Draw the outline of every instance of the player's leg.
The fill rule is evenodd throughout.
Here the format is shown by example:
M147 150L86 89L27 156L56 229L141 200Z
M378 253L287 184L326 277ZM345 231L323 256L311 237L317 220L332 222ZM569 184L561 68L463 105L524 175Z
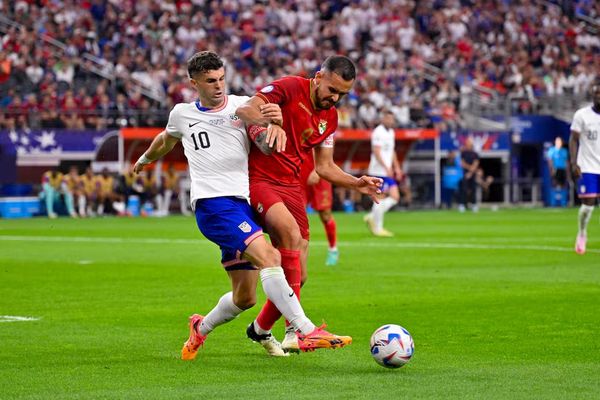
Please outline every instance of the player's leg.
M168 216L169 214L170 207L171 201L173 195L173 191L170 189L166 189L164 192L164 196L163 207L162 211L163 215Z
M65 190L63 194L64 195L65 205L68 213L72 218L76 218L78 216L75 212L73 197L73 195L71 191L67 190Z
M333 192L331 183L322 179L315 185L313 185L314 190L312 190L310 201L314 209L318 211L320 219L324 227L329 246L328 249L328 253L325 265L332 266L337 265L339 254L337 247L337 229L336 222L332 214Z
M385 229L384 228L384 214L397 204L399 199L399 192L397 183L394 179L386 178L384 180L387 190L387 196L377 204L373 204L373 219L375 227L374 233L376 236L387 237L393 236L393 234Z
M252 241L244 253L244 258L249 260L260 269L260 276L263 288L268 298L281 312L295 329L297 333L299 349L305 351L309 351L318 348L331 348L342 347L352 342L352 338L347 336L337 336L326 331L321 327L316 327L304 312L298 298L286 280L282 267L272 267L271 255L275 250L262 236ZM255 320L248 328L248 334L271 335L269 331L261 331Z
M270 206L265 215L265 228L269 233L277 247L281 255L281 266L283 269L285 277L290 286L298 298L300 298L301 278L301 256L302 238L298 224L296 220L288 208L281 201ZM267 301L261 310L255 322L258 330L261 331L269 332L277 320L281 317L281 312L273 301Z
M43 188L44 198L45 201L47 214L49 218L55 218L58 216L54 211L55 189L48 183L43 183L42 188Z
M581 205L578 214L578 232L575 245L575 251L579 254L585 254L586 250L587 234L587 228L593 212L597 196L599 195L600 187L599 183L600 175L584 173L578 181L577 184L578 195L581 201Z
M86 211L86 197L84 193L80 191L77 192L78 208L80 217L85 217L87 216Z

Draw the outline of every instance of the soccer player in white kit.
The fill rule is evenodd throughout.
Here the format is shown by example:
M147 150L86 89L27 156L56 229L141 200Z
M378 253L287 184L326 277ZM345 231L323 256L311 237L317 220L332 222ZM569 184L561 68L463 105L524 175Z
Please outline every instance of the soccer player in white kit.
M579 254L585 254L587 239L587 226L590 220L597 199L600 195L600 82L596 82L591 88L593 104L582 108L575 112L571 126L571 133L569 141L569 148L571 167L574 179L577 179L577 186L578 196L582 202L578 215L578 232L575 245L575 251Z
M364 221L368 224L369 228L374 235L380 237L392 237L393 233L387 230L383 227L384 221L384 214L397 204L400 198L399 188L397 180L402 179L402 173L395 150L395 133L393 128L395 124L395 118L393 113L389 109L384 109L382 113L382 122L373 130L371 138L371 156L368 171L368 175L383 178L383 184L382 191L387 196L379 203L374 203L371 212L364 217Z
M190 196L199 229L208 239L220 246L222 253L222 264L232 282L232 290L221 297L215 307L205 316L195 314L190 317L190 335L182 350L182 360L193 360L209 334L214 328L231 320L256 303L256 288L259 275L266 295L296 329L299 341L304 341L308 347L320 348L324 338L334 340L337 336L315 326L305 314L297 298L287 282L281 264L281 254L264 239L262 230L253 219L253 213L249 203L248 158L250 143L246 128L234 111L250 97L225 95L225 75L223 61L214 52L204 51L195 54L187 63L190 82L198 92L198 101L178 104L171 111L166 129L156 136L150 146L135 164L134 172L139 173L145 166L170 152L178 141L182 142L189 166L192 183ZM281 110L277 104L265 104L261 109L266 129L255 126L251 127L253 139L262 152L284 151L286 136L280 126L282 122ZM254 337L273 356L285 356L280 344L271 334Z

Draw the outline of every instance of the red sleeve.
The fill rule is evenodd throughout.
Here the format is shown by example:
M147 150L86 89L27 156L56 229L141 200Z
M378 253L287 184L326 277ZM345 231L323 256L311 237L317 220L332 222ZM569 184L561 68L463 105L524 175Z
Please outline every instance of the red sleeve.
M261 98L268 103L275 103L280 105L285 104L290 97L292 97L291 94L296 84L296 77L284 77L280 79L276 80L262 88L256 95Z

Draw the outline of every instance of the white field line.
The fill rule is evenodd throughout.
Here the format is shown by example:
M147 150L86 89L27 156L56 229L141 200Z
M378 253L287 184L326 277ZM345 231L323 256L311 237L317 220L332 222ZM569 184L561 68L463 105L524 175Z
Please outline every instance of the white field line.
M35 317L17 316L4 315L0 315L0 323L7 322L17 322L32 321L36 321L40 319L40 318Z
M355 247L362 248L366 247L383 248L426 249L463 249L486 250L504 250L545 251L574 253L574 249L570 247L539 245L509 244L496 244L457 242L410 242L396 241L388 239L384 239L376 241L368 240L361 241L359 245L355 242L337 242L340 247ZM28 236L0 235L0 241L41 242L61 242L103 244L164 244L207 245L214 246L214 244L204 239L139 238L107 237L91 237L49 236ZM319 246L326 246L328 242L322 241L311 241L311 244ZM588 249L587 252L600 254L600 249Z

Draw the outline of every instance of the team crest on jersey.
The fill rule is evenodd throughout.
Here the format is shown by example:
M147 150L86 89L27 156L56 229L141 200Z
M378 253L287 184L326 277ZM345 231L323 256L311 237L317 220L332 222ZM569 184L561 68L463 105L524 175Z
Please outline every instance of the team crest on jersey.
M327 125L327 121L323 120L321 120L318 125L319 134L321 135L326 131Z
M239 228L242 232L247 233L251 232L252 228L248 222L246 221L245 221L238 226Z
M233 126L237 128L239 128L243 125L243 121L235 114L230 114L229 116L232 127Z
M263 93L267 93L271 92L274 88L273 85L268 85L261 89L262 94Z

